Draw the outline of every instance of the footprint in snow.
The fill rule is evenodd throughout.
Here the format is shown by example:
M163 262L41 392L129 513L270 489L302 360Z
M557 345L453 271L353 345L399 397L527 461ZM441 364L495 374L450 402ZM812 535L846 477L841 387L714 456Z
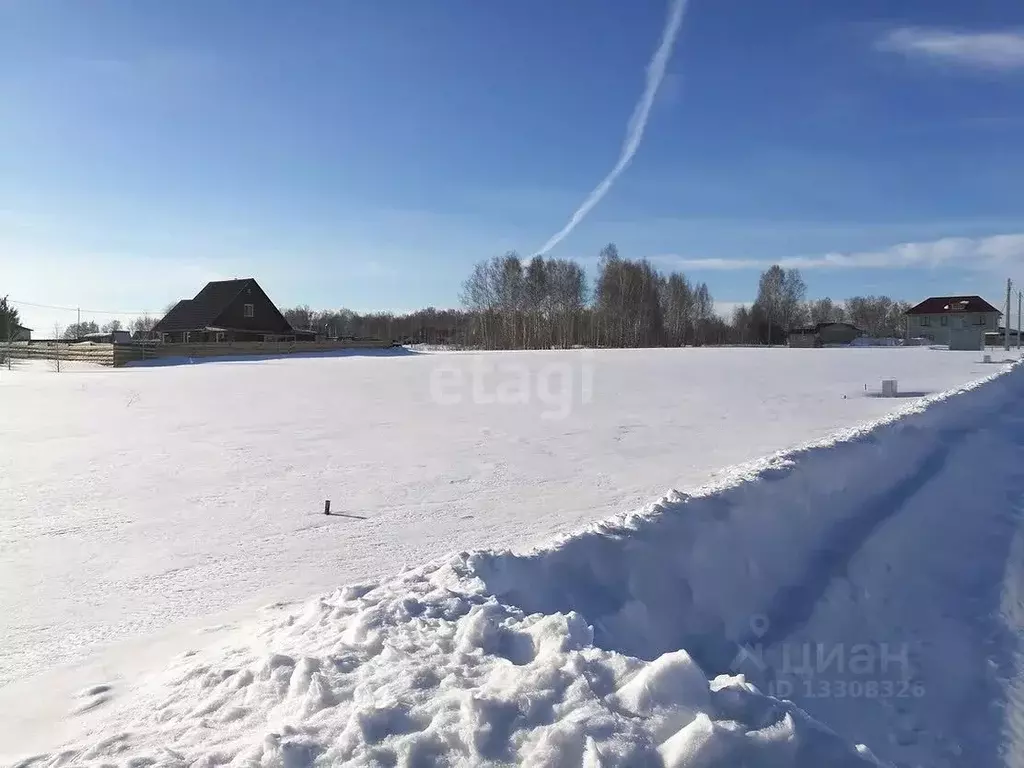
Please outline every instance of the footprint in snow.
M72 709L72 714L82 714L93 710L109 702L112 698L112 686L107 684L99 684L86 689L76 695L77 703Z

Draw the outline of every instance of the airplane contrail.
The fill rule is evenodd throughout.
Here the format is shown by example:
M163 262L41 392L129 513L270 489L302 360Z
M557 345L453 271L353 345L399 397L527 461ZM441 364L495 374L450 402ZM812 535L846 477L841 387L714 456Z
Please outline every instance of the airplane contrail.
M661 84L679 32L688 0L672 0L660 43L647 68L645 89L630 118L620 156L616 164L606 176L590 193L562 230L552 236L535 255L545 254L567 237L607 193L613 184L631 162L641 142L657 92Z

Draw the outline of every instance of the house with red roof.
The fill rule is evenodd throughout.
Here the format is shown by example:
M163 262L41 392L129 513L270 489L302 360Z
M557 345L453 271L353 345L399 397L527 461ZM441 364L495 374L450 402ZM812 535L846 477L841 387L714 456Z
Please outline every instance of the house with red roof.
M935 344L948 345L950 349L963 350L979 350L983 348L986 333L998 331L1002 312L978 295L929 297L906 312L908 338L926 338Z

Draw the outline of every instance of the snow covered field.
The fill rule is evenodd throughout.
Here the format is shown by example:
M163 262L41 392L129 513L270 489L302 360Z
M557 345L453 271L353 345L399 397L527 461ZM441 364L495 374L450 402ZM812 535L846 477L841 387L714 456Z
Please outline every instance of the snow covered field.
M623 646L593 612L539 587L524 595L475 567L406 577L401 590L344 590L287 618L287 603L344 584L380 579L453 551L500 547L522 549L644 503L670 488L691 489L715 479L717 471L914 405L916 399L992 375L1004 366L982 363L980 354L910 349L805 350L707 349L544 353L377 355L111 370L0 372L0 603L5 629L0 661L0 706L7 714L0 737L13 753L51 748L78 728L99 724L138 680L136 667L161 669L173 650L223 641L236 649L240 630L256 621L269 648L301 635L310 660L268 660L263 679L290 692L276 718L318 719L341 693L316 672L342 636L354 655L334 671L343 676L359 667L361 684L377 688L387 680L365 678L368 662L385 665L382 625L435 618L417 631L437 633L438 653L492 654L520 667L539 657L559 668L572 656L639 708L658 686L623 695L641 667L617 652L653 659L663 651L687 648L704 664L720 652L675 641L711 637L711 631L671 633L664 646ZM199 654L211 677L208 716L268 729L266 708L225 695L227 661ZM406 704L380 715L356 706L359 746L376 741L366 735L426 732ZM492 739L497 760L518 722L506 705L457 715L506 725L509 733ZM195 706L197 661L187 656L176 692L178 707ZM691 685L684 701L661 702L664 735L681 729L677 709L695 707ZM897 400L872 397L882 377L896 377L905 396ZM772 700L757 696L735 720L763 720ZM697 679L686 658L666 660L668 678ZM588 702L566 679L554 699ZM493 660L465 674L512 675ZM721 713L745 689L725 681ZM609 746L584 742L580 752L612 759ZM785 543L794 531L750 528ZM345 759L385 759L355 746ZM154 706L145 711L176 712L187 730L188 712ZM56 723L55 714L78 708L83 714ZM429 756L444 746L429 738L421 754ZM80 701L69 696L89 685L100 686ZM626 725L617 721L600 732L619 736ZM477 595L454 582L480 580ZM787 727L802 732L802 715L794 713ZM323 499L344 516L322 516ZM240 662L255 659L251 648L235 652ZM607 706L592 682L593 706ZM500 605L482 596L507 593ZM263 619L257 608L277 605Z

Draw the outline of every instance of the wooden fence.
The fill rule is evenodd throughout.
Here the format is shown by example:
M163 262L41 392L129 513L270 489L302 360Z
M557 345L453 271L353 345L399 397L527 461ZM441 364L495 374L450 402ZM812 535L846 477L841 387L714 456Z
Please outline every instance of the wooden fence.
M298 354L319 354L348 350L385 349L397 346L388 341L351 339L338 341L254 342L197 343L183 344L153 343L108 344L87 342L73 343L46 341L16 342L0 345L0 358L51 360L86 362L107 366L123 366L130 363L151 360L197 359L222 357L263 356L269 357Z
M37 341L39 342L13 342L0 345L0 358L10 358L16 360L48 360L66 362L87 362L107 366L115 365L114 344L78 343Z

